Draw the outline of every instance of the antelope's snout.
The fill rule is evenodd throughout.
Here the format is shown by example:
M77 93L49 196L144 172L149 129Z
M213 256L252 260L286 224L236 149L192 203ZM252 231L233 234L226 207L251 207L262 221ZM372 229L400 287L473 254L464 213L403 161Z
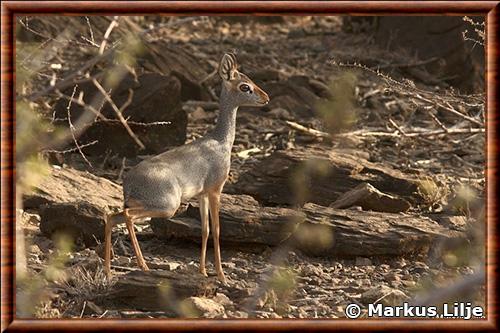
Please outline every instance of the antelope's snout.
M260 98L260 101L262 105L267 105L269 103L270 99L267 93L262 90L263 89L258 88L257 90L256 88L256 92Z

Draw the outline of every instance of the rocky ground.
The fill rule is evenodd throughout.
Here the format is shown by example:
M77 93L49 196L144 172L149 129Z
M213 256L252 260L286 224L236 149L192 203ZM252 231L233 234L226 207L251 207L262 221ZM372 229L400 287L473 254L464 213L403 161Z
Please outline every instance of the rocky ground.
M452 90L444 74L407 51L381 47L376 32L338 17L310 18L179 18L168 21L146 16L119 23L124 30L143 31L160 26L142 35L143 48L120 84L109 93L117 105L129 104L122 113L146 148L142 150L114 118L112 107L106 102L101 111L109 120L92 120L87 131L78 140L82 153L71 142L63 149L43 151L49 176L25 193L18 221L25 234L28 274L18 289L18 302L28 310L22 313L40 317L155 318L197 316L213 318L342 318L347 304L359 304L364 314L369 303L389 304L470 301L477 305L485 305L484 286L475 283L456 291L451 287L464 279L481 273L484 260L484 95L464 95ZM113 235L115 257L112 262L114 277L110 282L104 276L101 256L105 213L121 207L121 176L142 159L201 136L215 124L219 81L216 70L221 53L234 50L244 71L268 92L272 102L264 109L240 109L230 177L224 191L221 212L223 265L229 284L217 283L209 247L208 279L198 273L201 236L196 202L185 203L172 221L153 219L150 224L136 226L142 250L152 272L144 273L137 268L125 227L118 227ZM68 116L75 123L84 110L61 96L83 93L85 103L92 104L96 89L88 82L60 87L60 96L51 92L37 111L54 125L68 126ZM56 73L63 78L95 57L92 47L85 44L76 49L59 49L47 62L63 64L41 68L28 91ZM82 21L80 34L90 39L87 26L93 27L96 40L111 21L72 19ZM89 74L102 81L117 65L108 59L89 69ZM32 21L30 29L46 28L65 23L65 18L50 25ZM127 41L124 31L116 30L116 46ZM449 290L441 299L429 298L438 290Z

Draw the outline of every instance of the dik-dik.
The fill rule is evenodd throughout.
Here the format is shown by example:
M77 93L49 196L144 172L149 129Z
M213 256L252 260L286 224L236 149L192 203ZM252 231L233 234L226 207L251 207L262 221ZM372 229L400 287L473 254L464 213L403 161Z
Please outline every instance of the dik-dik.
M229 173L231 152L235 137L237 109L241 106L265 106L269 101L269 96L248 77L237 70L236 57L229 52L221 58L218 72L222 80L222 88L220 98L220 111L216 126L209 134L186 145L178 147L143 161L128 172L123 179L124 211L107 216L105 232L105 268L107 275L111 277L111 235L113 226L122 223L126 224L136 256L138 266L147 272L148 267L142 255L134 229L133 223L155 217L169 218L174 215L182 201L195 197L199 199L202 230L202 242L200 264L200 273L207 276L205 265L207 242L209 234L209 214L211 223L215 256L215 266L219 280L225 283L226 279L222 269L219 241L220 228L219 219L220 195Z

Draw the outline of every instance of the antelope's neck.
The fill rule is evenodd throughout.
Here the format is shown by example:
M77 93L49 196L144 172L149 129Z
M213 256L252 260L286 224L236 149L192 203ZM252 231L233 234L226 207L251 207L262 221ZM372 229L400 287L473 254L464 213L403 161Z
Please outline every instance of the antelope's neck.
M236 118L238 107L236 103L232 99L229 93L223 85L221 93L220 100L220 110L216 125L212 133L212 137L218 141L231 150L234 142L235 136L236 122Z

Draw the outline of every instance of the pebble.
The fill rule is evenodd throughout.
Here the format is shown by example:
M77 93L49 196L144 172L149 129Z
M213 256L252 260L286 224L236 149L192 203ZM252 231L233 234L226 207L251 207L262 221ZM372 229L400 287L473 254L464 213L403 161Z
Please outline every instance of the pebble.
M222 316L224 313L224 306L220 304L213 300L207 298L201 297L190 297L183 301L184 306L188 308L194 309L198 315L207 318L213 318Z
M224 307L233 306L234 304L229 297L224 294L220 293L216 293L215 297L212 299L216 302L224 306Z
M411 288L411 287L415 287L416 286L416 282L411 280L403 280L402 283L403 286Z
M393 305L400 304L404 301L408 299L408 296L403 292L397 289L389 287L385 285L379 285L374 287L361 294L361 301L365 304L373 303L378 300L383 304L389 305Z
M385 275L385 280L388 281L400 281L401 279L400 275L399 275L395 272L391 272Z

